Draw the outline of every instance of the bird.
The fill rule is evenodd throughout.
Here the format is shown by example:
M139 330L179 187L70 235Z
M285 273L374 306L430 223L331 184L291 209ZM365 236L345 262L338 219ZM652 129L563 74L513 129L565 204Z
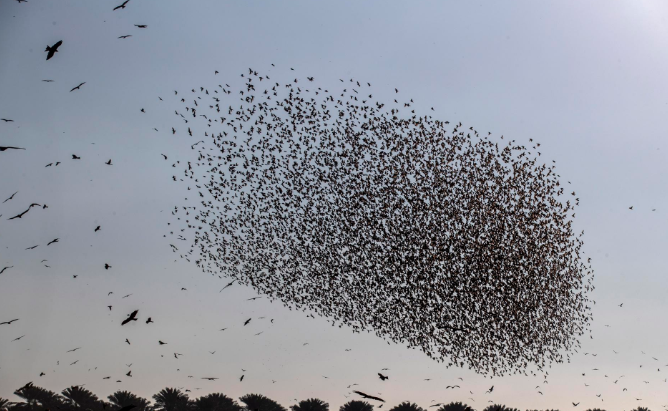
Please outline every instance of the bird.
M126 372L126 376L132 377L131 373L132 371L133 370L129 370L127 374Z
M14 120L10 119L1 118L0 120L4 121L5 122L14 122Z
M215 377L203 377L202 379L212 381L214 381L220 378Z
M243 381L245 375L242 375L239 380L240 382Z
M110 159L106 162L104 163L107 165L112 165L112 160Z
M250 322L252 318L250 318L244 322L244 326L245 326Z
M4 199L3 204L10 200L12 200L14 196L19 192L17 191L15 192L9 197L5 200Z
M147 28L147 25L143 24L135 24L135 27L142 28Z
M63 41L59 39L59 41L54 44L55 45L49 46L47 45L45 52L47 52L47 55L46 60L48 60L52 58L57 51L58 53L58 48L62 45Z
M32 207L39 206L37 207L42 206L41 204L33 203L26 209L26 210L8 219L9 220L17 219L18 218L22 218L23 216L24 215L30 211Z
M133 36L131 35L124 35L117 37L120 39L125 39Z
M123 9L125 8L127 4L130 0L126 0L120 5L115 7L112 11L118 10L119 9Z
M125 342L129 345L131 345L130 341L128 341L130 340L126 338Z
M160 339L158 342L159 342L159 345L164 345L168 343L162 342Z
M486 393L491 393L493 391L494 387L493 385Z
M20 320L18 319L14 319L12 320L7 321L3 322L0 322L0 326L1 325L5 324L10 325L14 322Z
M101 227L99 224L94 230L94 232L100 231Z
M51 245L52 244L57 243L59 242L59 238L55 238L55 239L51 241L48 244L47 242L47 246Z
M133 312L129 314L127 318L120 324L123 325L124 325L130 322L131 321L137 321L136 315L138 314L138 310L134 310Z
M153 323L152 319L150 318L152 317L148 317L147 321L146 319L146 324Z
M10 146L0 146L0 152L4 152L4 151L12 149L13 150L25 150L27 149L18 147Z
M22 339L25 335L23 335L21 336L16 338L12 340L12 342Z
M54 80L49 79L46 79L42 80L42 82L53 82Z
M389 377L384 375L380 373L378 373L379 378L384 381L385 379L386 381Z
M232 284L233 286L234 281L233 279L233 281L229 283L218 292L222 292L225 289L231 286ZM166 155L165 158L166 159L167 159Z
M383 402L386 402L383 399L378 397L366 394L360 391L354 390L352 391L366 399L371 399Z
M78 85L74 87L69 91L72 92L75 90L78 90L83 85L87 83L85 82L83 82Z
M70 352L74 352L80 349L82 347L78 347L74 349L72 349L67 351L68 353Z
M104 267L107 271L109 268L112 268L112 266L106 263L105 262Z

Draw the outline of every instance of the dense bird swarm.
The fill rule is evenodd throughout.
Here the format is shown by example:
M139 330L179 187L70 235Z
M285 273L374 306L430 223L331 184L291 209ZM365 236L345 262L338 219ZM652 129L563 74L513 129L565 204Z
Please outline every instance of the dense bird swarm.
M199 155L188 162L182 178L201 200L195 207L176 207L173 212L182 228L178 238L192 240L188 251L172 248L207 272L227 276L293 308L310 310L357 331L373 331L382 338L423 350L432 359L493 375L521 372L534 363L539 371L580 345L578 338L588 329L591 319L589 293L593 288L591 266L583 261L581 235L573 234L572 219L578 201L574 193L565 193L553 166L540 162L539 143L530 148L510 141L414 112L411 100L387 105L372 101L371 84L345 80L337 93L316 86L311 76L282 85L251 70L239 78L243 84L194 89L185 96L174 93L185 111L174 111L183 122L171 130L190 138L205 138L191 146Z

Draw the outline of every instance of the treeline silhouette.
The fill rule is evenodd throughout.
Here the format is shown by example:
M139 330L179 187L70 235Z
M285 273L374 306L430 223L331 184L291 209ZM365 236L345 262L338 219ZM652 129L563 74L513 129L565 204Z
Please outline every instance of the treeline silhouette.
M248 394L239 398L240 403L221 393L213 393L194 399L189 398L188 393L175 388L165 388L152 397L153 403L128 391L119 390L108 396L106 401L99 398L90 391L80 386L73 386L63 390L60 394L28 383L13 393L23 401L12 401L0 397L0 411L172 411L288 411L288 409L277 402L261 394ZM309 398L289 407L291 411L329 411L329 403L316 398ZM373 411L375 406L365 401L351 400L341 406L338 411ZM439 406L436 411L477 411L470 406L457 401L446 404L437 404L428 408ZM426 411L425 409L406 400L387 411ZM483 411L520 411L519 409L496 404L487 406ZM639 407L632 411L651 411L644 407ZM606 411L597 408L586 411Z

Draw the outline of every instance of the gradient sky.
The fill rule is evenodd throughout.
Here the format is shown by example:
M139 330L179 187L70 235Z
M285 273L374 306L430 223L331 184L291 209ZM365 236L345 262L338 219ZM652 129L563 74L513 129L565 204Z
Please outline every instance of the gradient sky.
M111 11L120 1L1 1L0 6L0 117L15 120L0 123L0 145L17 145L28 150L0 153L0 201L19 191L18 195L0 207L0 267L15 266L0 276L0 322L20 317L14 324L0 326L0 396L14 400L13 390L29 381L55 391L81 383L102 398L121 388L149 397L165 386L191 388L193 397L219 391L235 398L252 391L264 394L287 406L315 395L335 409L353 397L347 385L385 397L388 407L408 399L426 407L435 402L463 401L480 410L491 400L523 409L590 407L625 410L641 405L657 410L668 403L668 330L665 316L668 311L668 158L668 2L643 0L476 2L131 0L125 10ZM552 366L548 385L533 377L487 378L459 368L446 369L417 351L384 342L371 334L356 334L264 300L246 301L257 293L237 285L218 293L226 281L206 275L171 252L166 234L170 209L185 197L184 186L172 184L171 160L191 155L188 141L171 134L176 104L157 100L201 85L211 88L246 71L249 66L283 83L297 77L315 76L325 89L344 77L372 82L376 100L389 99L395 86L416 101L416 113L433 106L437 117L522 141L539 140L544 156L557 161L558 172L580 198L574 231L585 230L585 250L596 270L593 339L582 339L583 348L569 363ZM118 323L134 308L156 323L121 328ZM50 208L31 211L23 220L6 221L34 201ZM45 61L44 47L62 39L64 43L52 61ZM390 379L382 383L375 373L387 367ZM61 160L59 168L43 166ZM68 90L85 81L80 91ZM200 377L220 377L213 383ZM455 383L462 389L444 390Z

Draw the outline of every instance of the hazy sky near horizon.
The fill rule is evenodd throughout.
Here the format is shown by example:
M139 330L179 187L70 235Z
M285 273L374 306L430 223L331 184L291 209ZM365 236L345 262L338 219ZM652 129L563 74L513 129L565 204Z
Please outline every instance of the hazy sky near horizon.
M640 405L656 410L668 403L668 329L665 315L668 311L668 143L668 3L661 1L518 1L498 3L417 1L215 1L131 0L124 10L111 11L123 1L5 1L0 1L0 116L15 122L0 122L0 146L20 146L27 150L0 152L0 202L18 190L16 197L0 206L0 268L13 265L0 276L0 322L20 318L12 325L0 325L0 396L14 401L13 390L29 381L55 391L80 383L102 398L121 388L148 397L167 386L190 388L192 397L219 391L235 398L250 392L262 393L287 406L307 397L323 398L334 408L355 397L346 386L358 382L360 391L383 394L388 407L407 399L426 407L435 402L463 401L480 410L492 401L523 409L590 407L625 410ZM415 111L528 143L529 138L540 141L543 155L555 161L563 182L580 197L574 232L585 230L585 250L595 270L593 339L585 338L570 363L552 366L548 385L535 377L514 376L490 379L459 368L445 368L419 352L385 342L371 334L356 334L261 299L247 302L256 292L237 285L218 292L228 282L205 274L173 254L165 237L170 210L188 194L172 182L171 160L191 156L191 140L171 133L175 108L173 91L217 87L251 68L271 75L278 83L313 75L324 87L336 87L340 77L372 82L377 101L392 99L395 87L416 101ZM6 220L34 202L50 206L46 210L33 209L23 220ZM123 329L118 323L137 308L141 321ZM47 62L44 47L63 39L59 52ZM381 368L389 368L387 382L376 377ZM44 165L61 160L58 168ZM80 91L68 91L83 81ZM455 383L462 389L444 390ZM201 377L220 377L213 383ZM142 323L150 315L155 324Z

